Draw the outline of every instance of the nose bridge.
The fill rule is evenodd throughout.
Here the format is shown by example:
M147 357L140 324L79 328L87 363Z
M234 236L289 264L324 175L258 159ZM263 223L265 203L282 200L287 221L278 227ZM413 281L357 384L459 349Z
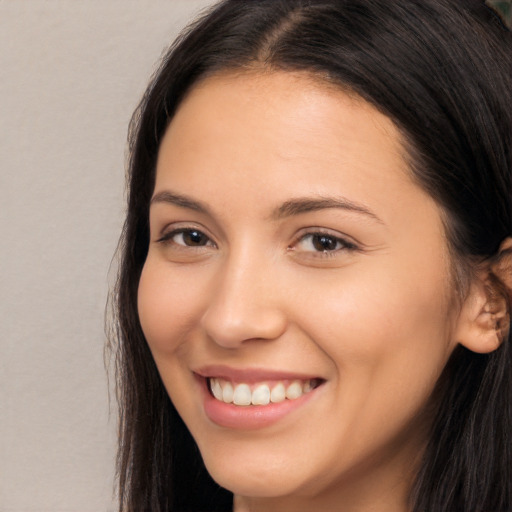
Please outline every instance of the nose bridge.
M278 297L276 281L277 275L277 268L271 257L266 257L261 251L246 244L226 255L212 284L207 307L202 318L202 325L208 335L218 344L227 348L235 348L245 341L258 339L265 340L275 339L280 336L286 327L286 319Z

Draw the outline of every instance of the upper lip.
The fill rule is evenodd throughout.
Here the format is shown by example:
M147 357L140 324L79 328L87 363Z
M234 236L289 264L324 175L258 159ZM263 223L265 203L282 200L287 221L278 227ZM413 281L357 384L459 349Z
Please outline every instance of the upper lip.
M320 378L318 375L308 374L284 370L280 370L260 368L236 368L224 365L206 365L193 370L194 373L205 378L215 377L238 382L252 383L269 380L306 380Z

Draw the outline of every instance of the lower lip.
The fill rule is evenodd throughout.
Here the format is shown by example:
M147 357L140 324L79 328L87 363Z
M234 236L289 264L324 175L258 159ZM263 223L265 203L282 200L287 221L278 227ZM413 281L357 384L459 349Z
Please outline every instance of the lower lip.
M263 428L271 425L277 422L292 412L298 409L311 400L321 386L312 390L298 398L293 400L286 399L278 403L273 403L263 406L239 406L232 404L225 403L214 398L209 391L207 382L205 378L201 378L204 398L204 408L206 415L213 423L226 428L249 430Z

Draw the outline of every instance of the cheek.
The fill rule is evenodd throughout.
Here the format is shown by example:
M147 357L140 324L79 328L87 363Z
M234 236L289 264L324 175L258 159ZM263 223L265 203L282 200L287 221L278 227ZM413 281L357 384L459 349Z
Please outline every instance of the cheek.
M179 279L179 274L171 273L165 262L160 262L150 254L142 271L138 291L138 309L141 326L147 341L155 357L159 354L173 353L186 339L187 334L193 328L197 318L198 303L197 299L198 295L196 289L198 285L196 280Z
M304 304L304 317L303 327L336 367L332 377L336 391L331 407L332 423L340 426L338 430L349 443L344 445L346 457L355 459L362 454L370 454L377 446L386 447L392 438L399 443L408 443L410 429L425 408L435 385L451 353L449 320L447 316L447 306L442 299L444 286L441 279L433 280L419 289L411 279L401 278L396 274L377 275L365 269L365 277L353 272L350 278L344 279L343 286L322 287L321 299L313 296L309 304ZM334 431L334 442L341 442Z
M309 311L309 315L304 315L304 327L337 368L337 376L345 392L344 397L355 404L371 404L377 414L393 410L405 412L407 404L413 409L421 406L428 397L453 348L448 302L445 298L446 282L440 272L434 272L421 281L392 268L377 268L373 270L366 266L363 272L352 271L341 283L322 287L322 292L313 295L309 304L304 304L304 311Z
M347 350L353 349L357 354L369 356L389 351L402 344L408 345L423 338L429 338L430 342L439 341L436 335L445 331L449 324L449 302L446 297L446 279L441 272L432 273L419 280L417 276L403 272L403 268L393 269L391 266L377 265L367 265L349 270L345 273L332 277L328 280L304 282L302 287L309 290L307 300L302 301L301 310L310 311L310 315L302 315L303 322L308 324L309 329L323 331L322 338L334 340L333 348L345 346ZM346 339L346 344L337 341Z

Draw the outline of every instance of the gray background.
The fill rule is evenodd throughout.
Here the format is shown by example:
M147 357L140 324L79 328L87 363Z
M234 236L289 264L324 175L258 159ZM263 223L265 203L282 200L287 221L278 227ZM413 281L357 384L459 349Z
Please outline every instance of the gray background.
M203 0L0 0L0 459L0 512L94 512L114 510L112 496L116 427L114 398L109 418L108 386L103 361L103 319L110 263L120 230L124 207L124 164L128 121L163 50L194 13L212 1Z

